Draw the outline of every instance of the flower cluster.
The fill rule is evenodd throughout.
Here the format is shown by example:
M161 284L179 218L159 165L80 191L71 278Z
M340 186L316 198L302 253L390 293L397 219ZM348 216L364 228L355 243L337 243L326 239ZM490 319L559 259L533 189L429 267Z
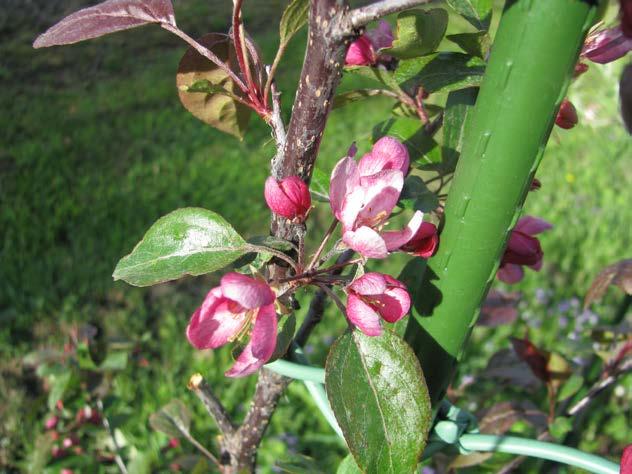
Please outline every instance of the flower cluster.
M295 274L283 279L258 275L254 277L232 272L223 276L218 287L211 289L201 305L192 316L186 331L189 342L197 349L215 349L232 342L244 342L245 346L226 375L232 377L244 376L255 372L272 358L276 351L278 318L276 309L282 305L277 298L286 298L299 287L311 284L322 287L340 285L347 297L346 308L334 292L329 292L344 312L349 322L369 336L379 336L382 332L382 320L391 323L397 322L407 314L411 305L411 299L404 284L390 276L375 272L365 273L350 282L350 275L336 277L333 270L340 267L319 268L328 258L319 261L320 254L336 225L325 236L310 265L303 267L303 254L293 266ZM342 244L362 256L357 260L343 263L342 267L356 263L363 264L367 258L385 258L390 252L402 251L424 258L432 256L438 246L438 235L436 225L423 221L423 213L417 211L404 229L387 231L382 230L401 196L405 176L409 173L410 160L406 147L394 138L384 137L376 142L371 150L358 161L354 159L355 147L351 148L347 156L340 160L332 172L329 194L331 207L337 223L342 224ZM264 192L266 203L275 214L296 223L303 223L307 218L312 205L308 187L297 175L280 180L270 177L266 180ZM302 244L297 250L302 253Z
M543 252L539 240L534 236L542 232L553 228L551 224L541 219L530 216L525 216L519 220L516 226L511 232L504 254L503 254L497 276L501 281L511 284L516 283L523 279L524 275L523 266L527 266L536 271L541 270L543 259Z
M384 258L392 251L405 251L426 258L433 254L438 244L436 227L432 224L423 222L423 213L417 211L404 229L396 231L382 231L400 197L406 175L409 169L409 156L406 147L395 139L387 136L377 141L370 152L365 154L357 163L351 155L339 160L332 173L330 189L330 203L334 216L342 223L343 242L350 248L367 258Z

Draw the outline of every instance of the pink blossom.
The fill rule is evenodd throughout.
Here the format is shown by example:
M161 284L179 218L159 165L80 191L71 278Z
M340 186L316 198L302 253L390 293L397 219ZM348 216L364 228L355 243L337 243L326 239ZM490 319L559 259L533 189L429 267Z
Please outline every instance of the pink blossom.
M413 237L406 243L400 247L400 250L426 259L434 255L439 243L438 229L434 224L427 222L423 222Z
M632 48L632 38L625 35L622 30L622 25L615 27L601 30L589 35L580 54L587 59L596 63L605 64L616 60L626 55Z
M266 202L271 210L275 213L291 220L304 221L311 207L311 198L308 187L298 176L291 176L284 179L279 182L272 177L268 177L265 183L264 195Z
M632 474L632 444L625 447L621 457L620 466L620 474Z
M238 377L248 375L256 371L269 360L273 353L276 345L277 319L274 306L275 294L265 282L237 273L231 272L222 277L220 285L210 290L201 306L193 314L186 331L189 342L198 349L214 349L233 341L250 332L252 336L233 366L225 375L231 377Z
M564 99L561 104L557 115L555 120L555 124L560 127L564 129L570 129L574 127L578 122L578 118L576 110L572 103L566 99Z
M59 418L54 415L50 417L45 421L45 428L46 430L50 430L54 429L57 425L59 421Z
M349 320L368 336L378 336L382 333L381 318L390 323L396 323L409 312L411 302L410 297L404 284L386 274L371 272L362 276L349 285L346 290L348 295L347 306L347 316Z
M516 283L524 278L523 265L538 271L542 268L543 252L539 240L533 236L552 228L552 225L545 221L531 216L525 216L519 220L516 226L511 232L497 275L501 281L511 284Z
M396 140L390 137L383 137L374 146L370 153L363 156L359 163L349 156L339 160L332 173L330 187L330 203L335 216L343 225L343 243L367 258L385 258L389 252L397 250L411 240L417 233L423 221L423 213L417 211L407 226L401 231L381 233L381 229L391 214L400 197L404 181L404 173L408 171L409 159L407 149Z
M390 48L393 42L393 34L389 23L382 19L376 29L370 30L351 43L345 59L345 64L359 66L376 64L380 60L389 60L390 57L378 54L379 49Z

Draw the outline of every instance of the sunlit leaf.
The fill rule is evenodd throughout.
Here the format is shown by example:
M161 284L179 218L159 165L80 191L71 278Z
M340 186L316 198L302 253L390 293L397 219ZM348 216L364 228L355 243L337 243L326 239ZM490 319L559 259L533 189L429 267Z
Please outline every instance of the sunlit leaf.
M334 97L333 106L334 109L339 108L352 103L368 98L378 96L388 96L393 98L388 91L380 89L359 89L340 93Z
M493 4L492 0L447 0L447 3L458 13L474 26L477 30L487 30L490 24L492 13L492 8Z
M444 9L440 8L426 10L411 10L400 13L397 19L397 29L396 38L393 43L392 47L382 50L386 54L402 59L408 59L417 57L434 52L440 43L446 31L448 20L448 14Z
M308 22L309 0L292 0L283 13L280 23L279 31L281 44L287 44L296 33Z
M490 48L491 42L489 35L485 30L472 33L464 33L448 35L445 38L456 44L466 53L480 58L485 59L488 54Z
M222 131L233 135L241 139L247 127L251 111L249 107L233 99L230 95L236 95L240 97L241 92L232 81L226 72L190 47L184 55L180 62L176 79L180 99L184 107L196 117L206 123ZM233 70L236 68L235 54L228 36L220 34L212 33L199 38L198 42L212 51ZM198 92L189 91L191 87ZM203 88L207 88L208 92L204 93Z
M199 275L219 270L247 252L247 245L241 236L219 215L211 211L199 208L184 208L172 212L156 221L130 254L120 260L113 274L115 281L120 279L136 286L146 286L179 278L185 275Z
M431 410L428 392L418 360L408 345L396 335L386 331L381 336L369 337L357 330L347 332L337 340L331 348L326 365L326 389L334 413L356 462L363 472L396 473L413 472L424 447L431 422Z
M38 37L32 45L36 48L70 44L151 23L162 23L175 26L175 18L172 4L170 0L108 0L92 7L80 10L66 17Z

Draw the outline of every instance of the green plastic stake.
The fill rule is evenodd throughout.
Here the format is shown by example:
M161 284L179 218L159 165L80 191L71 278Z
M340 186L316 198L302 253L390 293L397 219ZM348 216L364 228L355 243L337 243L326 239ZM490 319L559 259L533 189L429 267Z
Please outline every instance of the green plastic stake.
M565 94L585 36L596 15L596 2L585 0L509 0L506 4L476 105L466 127L463 148L446 205L445 222L437 255L430 260L420 287L415 293L415 302L406 332L406 339L418 355L428 384L433 405L442 399L452 378L470 332L478 316L480 306L494 277L510 230L515 224L554 123L555 114Z

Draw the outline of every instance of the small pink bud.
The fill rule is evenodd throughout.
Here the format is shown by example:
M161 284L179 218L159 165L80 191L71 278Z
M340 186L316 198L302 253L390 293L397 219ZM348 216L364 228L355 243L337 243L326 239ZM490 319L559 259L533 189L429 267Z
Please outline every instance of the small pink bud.
M377 59L373 46L370 40L367 36L363 35L358 38L358 39L351 43L346 55L345 62L346 65L356 66L371 65L375 63Z
M65 468L60 471L60 474L75 474L73 473L75 472L70 469Z
M291 176L278 182L272 177L268 177L265 183L264 196L267 204L273 212L288 219L293 220L304 221L311 207L311 197L307 185L297 176Z
M63 457L67 455L67 454L66 450L56 445L54 445L51 449L51 454L54 459L58 459Z
M59 421L59 418L54 415L50 417L45 421L45 426L46 430L50 430L54 429L57 425Z
M536 178L534 178L530 186L530 191L536 191L540 189L541 187L541 182Z
M168 446L173 449L179 447L180 443L179 439L177 438L170 438L169 441Z
M556 125L564 129L570 129L574 127L578 122L578 118L576 110L572 103L566 99L564 99L559 109L555 122Z
M79 442L78 438L75 435L71 436L65 437L62 443L63 448L68 449L78 444Z

